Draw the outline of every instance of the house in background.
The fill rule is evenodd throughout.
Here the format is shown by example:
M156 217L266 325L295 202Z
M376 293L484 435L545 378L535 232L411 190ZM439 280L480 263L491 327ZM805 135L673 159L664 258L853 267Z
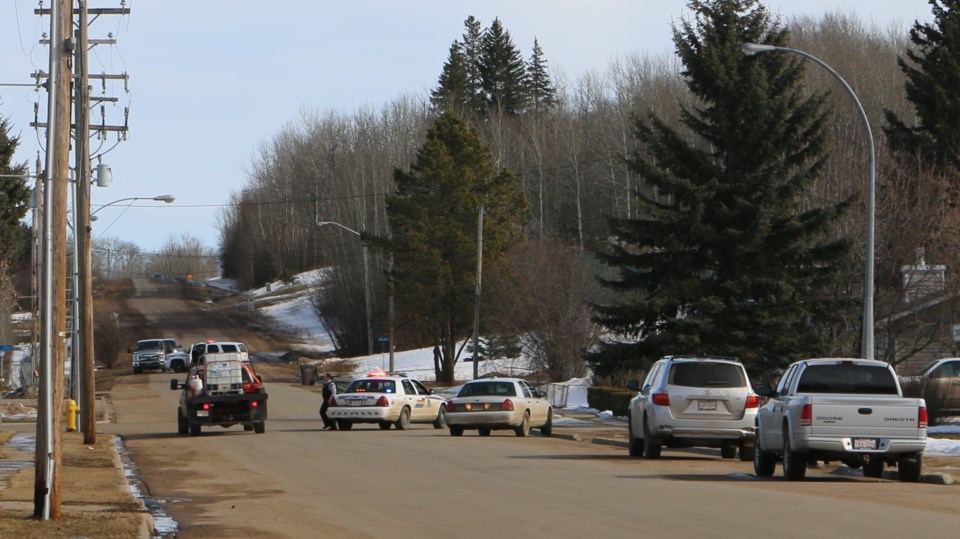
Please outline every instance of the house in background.
M917 252L917 264L901 266L903 289L899 300L891 310L878 320L876 326L877 342L876 357L894 365L900 375L915 375L929 362L940 358L957 356L960 337L960 312L957 291L948 289L945 265L930 265L926 263L924 251L921 247Z

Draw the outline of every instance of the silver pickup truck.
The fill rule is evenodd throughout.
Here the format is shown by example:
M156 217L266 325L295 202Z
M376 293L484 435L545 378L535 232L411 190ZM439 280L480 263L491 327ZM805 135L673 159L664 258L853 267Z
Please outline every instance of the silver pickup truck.
M776 389L764 384L755 386L756 393L770 400L758 410L754 466L757 476L772 476L778 458L782 458L784 477L790 480L802 480L805 476L807 464L816 461L841 461L854 468L862 467L866 477L882 477L885 464L896 464L901 481L916 482L921 478L922 453L926 446L927 410L923 399L903 398L896 374L890 365L879 361L859 359L810 359L792 363L782 377Z

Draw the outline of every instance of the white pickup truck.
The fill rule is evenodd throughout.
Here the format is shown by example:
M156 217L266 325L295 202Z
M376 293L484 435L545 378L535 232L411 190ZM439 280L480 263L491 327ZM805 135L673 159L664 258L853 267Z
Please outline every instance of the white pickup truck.
M885 464L897 464L900 481L919 482L927 434L927 410L923 399L903 398L896 374L890 365L880 361L860 359L810 359L793 363L782 376L776 390L763 383L755 387L756 393L770 400L758 410L754 466L757 476L772 476L778 458L782 458L784 476L789 480L803 480L808 462L836 460L855 468L862 466L866 477L882 477Z

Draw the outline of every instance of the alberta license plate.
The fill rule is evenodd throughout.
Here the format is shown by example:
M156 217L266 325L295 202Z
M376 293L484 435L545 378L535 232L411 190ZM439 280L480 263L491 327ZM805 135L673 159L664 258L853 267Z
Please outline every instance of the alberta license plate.
M208 417L209 415L209 411L205 410L197 410L196 412L196 416L199 417Z
M355 399L350 401L350 406L361 406L363 405L363 401L359 399Z
M852 439L852 443L853 449L872 450L877 449L878 444L876 439Z
M698 411L717 411L717 402L710 400L699 400L698 403Z

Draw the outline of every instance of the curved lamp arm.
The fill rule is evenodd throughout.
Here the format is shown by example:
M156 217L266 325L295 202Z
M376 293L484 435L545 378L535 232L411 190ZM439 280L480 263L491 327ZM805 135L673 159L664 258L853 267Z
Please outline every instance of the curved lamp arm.
M160 195L153 197L130 197L118 199L103 205L90 213L91 217L101 210L107 207L124 201L147 200L153 200L167 203L171 203L175 201L175 196L168 194L164 195Z

